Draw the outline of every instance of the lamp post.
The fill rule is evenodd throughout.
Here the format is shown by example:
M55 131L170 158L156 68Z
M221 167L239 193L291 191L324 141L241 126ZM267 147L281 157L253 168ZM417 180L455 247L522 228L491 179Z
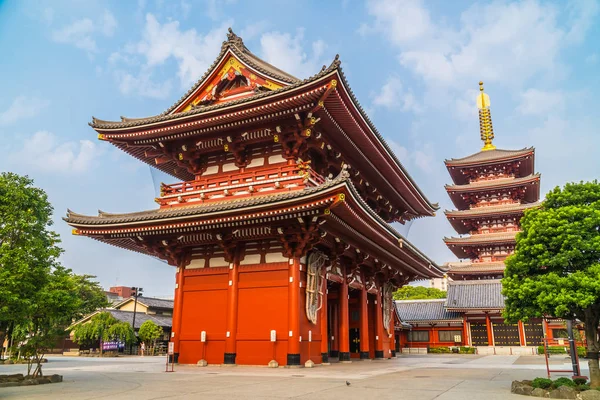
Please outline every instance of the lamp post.
M135 326L136 312L138 295L139 297L143 291L143 288L137 287L131 287L132 293L134 297L134 308L133 315L132 328L134 331L134 337L135 335ZM130 346L130 355L132 355L132 351L133 343L131 343Z

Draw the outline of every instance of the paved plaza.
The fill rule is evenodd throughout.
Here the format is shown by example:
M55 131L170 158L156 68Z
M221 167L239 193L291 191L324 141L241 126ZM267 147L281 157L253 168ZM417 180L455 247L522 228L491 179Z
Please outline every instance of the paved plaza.
M392 360L365 361L308 368L277 368L236 366L232 367L211 366L203 368L192 366L175 366L175 373L164 373L164 358L153 357L87 358L54 356L44 367L45 374L58 373L64 376L64 383L37 386L0 389L0 399L136 399L271 399L352 399L438 399L442 400L459 399L518 399L523 397L509 394L511 380L528 379L545 375L544 359L540 357L457 355L404 355ZM0 374L24 372L24 365L1 365ZM557 369L569 369L568 360L562 356L551 361Z

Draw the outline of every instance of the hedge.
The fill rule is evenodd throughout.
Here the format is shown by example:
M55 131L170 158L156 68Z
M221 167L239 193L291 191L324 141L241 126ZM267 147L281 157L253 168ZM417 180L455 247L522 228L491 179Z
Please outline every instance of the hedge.
M548 354L552 355L553 354L568 354L569 352L569 347L567 346L548 346ZM578 346L577 348L577 352L579 357L586 357L587 353L587 352L586 348L582 346ZM544 346L542 345L543 346L538 346L538 354L544 354Z

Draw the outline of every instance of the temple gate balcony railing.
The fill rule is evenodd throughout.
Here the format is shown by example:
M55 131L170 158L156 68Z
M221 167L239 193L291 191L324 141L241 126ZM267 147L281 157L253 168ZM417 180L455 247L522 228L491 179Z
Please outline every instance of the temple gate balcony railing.
M161 183L161 195L154 200L163 208L169 208L187 205L236 199L246 197L267 195L303 189L307 187L317 186L325 182L324 178L312 169L308 163L300 163L293 165L287 165L258 168L243 172L236 171L229 174L225 174L167 185Z

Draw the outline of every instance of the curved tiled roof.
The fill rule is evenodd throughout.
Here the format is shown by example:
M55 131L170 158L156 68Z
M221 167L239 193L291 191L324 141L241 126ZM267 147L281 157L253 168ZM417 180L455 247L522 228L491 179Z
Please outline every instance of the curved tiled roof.
M539 201L534 203L506 204L502 205L473 208L465 210L445 210L444 212L447 217L460 218L466 218L491 214L494 215L502 215L510 213L521 212L527 209L536 207L540 205Z
M448 268L447 274L468 274L472 275L479 274L485 274L498 272L502 272L505 268L504 262L480 262L476 263L468 262L464 262L448 263L443 266Z
M472 164L494 162L523 157L535 151L534 147L530 147L517 150L508 150L498 149L483 151L461 158L448 159L444 161L446 165L453 165L457 166L462 165L468 165Z
M447 299L434 299L432 300L396 300L395 303L398 314L401 320L410 323L436 321L462 321L462 317L460 313L446 310L445 305Z
M508 178L489 180L474 182L463 185L445 185L446 190L454 192L456 191L465 192L471 191L492 190L503 187L511 187L518 186L532 182L539 181L541 175L537 173L525 177L513 178Z
M514 242L517 231L511 232L494 233L484 234L477 234L459 238L455 237L444 237L444 241L448 244L448 243L455 244L477 244L481 243L510 242Z
M458 310L473 309L504 309L504 298L501 293L502 285L500 280L493 280L457 281L449 282L447 294L446 305L448 309Z

